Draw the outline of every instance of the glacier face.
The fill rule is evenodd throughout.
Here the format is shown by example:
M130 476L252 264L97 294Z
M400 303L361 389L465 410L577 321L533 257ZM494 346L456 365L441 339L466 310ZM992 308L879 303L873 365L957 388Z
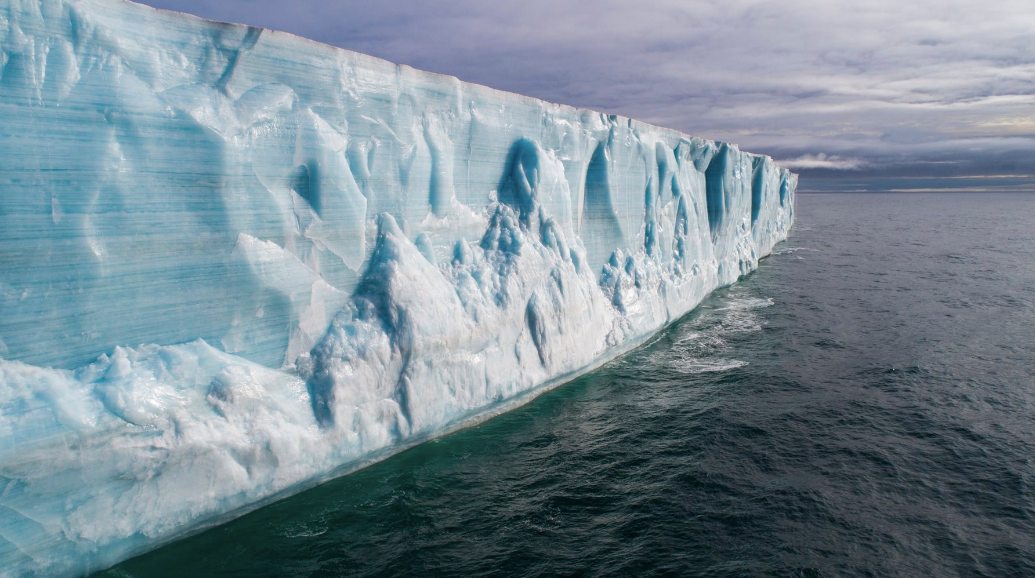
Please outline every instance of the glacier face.
M102 568L181 535L515 405L626 350L695 307L709 292L754 269L792 224L796 177L765 157L628 119L552 104L416 70L277 32L211 22L116 0L0 0L0 483L0 576L77 575Z

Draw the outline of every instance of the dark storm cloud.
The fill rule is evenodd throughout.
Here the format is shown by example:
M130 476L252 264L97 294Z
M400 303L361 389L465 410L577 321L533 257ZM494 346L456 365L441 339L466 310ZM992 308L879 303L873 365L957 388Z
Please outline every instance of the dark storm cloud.
M522 2L451 1L215 0L147 0L148 4L211 18L285 30L324 42L471 81L544 99L625 115L698 135L737 143L747 150L768 153L804 174L803 189L886 188L1035 188L1031 174L1035 170L1035 14L1029 0L876 0L850 3L825 0L744 1L657 0L582 2L559 0L526 0Z

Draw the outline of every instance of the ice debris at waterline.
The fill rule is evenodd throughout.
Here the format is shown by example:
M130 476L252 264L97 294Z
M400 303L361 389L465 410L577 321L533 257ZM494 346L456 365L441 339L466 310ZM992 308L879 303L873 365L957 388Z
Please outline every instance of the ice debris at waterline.
M796 177L765 157L638 122L506 93L266 30L216 23L115 0L0 0L0 446L0 575L82 575L501 409L624 351L696 306L707 293L747 273L785 236L792 221Z

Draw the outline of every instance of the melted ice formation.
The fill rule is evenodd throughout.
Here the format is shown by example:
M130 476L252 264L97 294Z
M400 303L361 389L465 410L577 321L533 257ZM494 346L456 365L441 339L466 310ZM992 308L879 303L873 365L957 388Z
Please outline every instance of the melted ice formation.
M552 104L428 73L277 32L211 22L116 0L0 0L0 511L0 576L79 575L111 565L129 556L515 405L628 349L696 306L707 293L754 269L791 227L796 177L765 157L628 119Z

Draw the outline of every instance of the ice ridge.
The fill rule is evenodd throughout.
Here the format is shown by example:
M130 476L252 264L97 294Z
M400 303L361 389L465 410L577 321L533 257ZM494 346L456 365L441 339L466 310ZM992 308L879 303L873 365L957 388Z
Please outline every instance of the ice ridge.
M792 226L797 178L764 156L624 118L535 100L318 44L289 34L213 22L117 0L0 0L0 325L0 576L77 576L91 572L435 436L509 408L626 350L694 308L708 293L755 269Z

